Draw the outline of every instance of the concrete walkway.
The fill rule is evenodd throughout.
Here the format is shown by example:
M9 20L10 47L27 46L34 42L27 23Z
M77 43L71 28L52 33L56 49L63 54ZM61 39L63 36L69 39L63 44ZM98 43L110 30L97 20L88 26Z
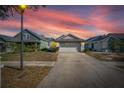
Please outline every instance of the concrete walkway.
M55 62L53 61L24 61L24 66L54 66L55 64ZM3 61L2 64L4 64L6 66L19 66L20 64L20 62L18 61Z
M116 65L119 65L120 63L119 63L115 65L111 65L113 64L109 62L102 62L91 57L83 53L67 53L62 52L64 53L59 53L58 63L57 61L55 64L55 65L50 72L44 79L44 80L39 83L38 87L55 88L82 88L102 87L124 87L124 69L118 68ZM124 67L124 62L120 65L123 65Z

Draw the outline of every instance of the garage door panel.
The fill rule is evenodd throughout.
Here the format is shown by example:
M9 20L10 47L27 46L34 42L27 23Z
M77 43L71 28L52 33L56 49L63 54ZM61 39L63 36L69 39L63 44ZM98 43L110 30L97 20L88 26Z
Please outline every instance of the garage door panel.
M78 52L77 48L75 47L60 47L59 52Z

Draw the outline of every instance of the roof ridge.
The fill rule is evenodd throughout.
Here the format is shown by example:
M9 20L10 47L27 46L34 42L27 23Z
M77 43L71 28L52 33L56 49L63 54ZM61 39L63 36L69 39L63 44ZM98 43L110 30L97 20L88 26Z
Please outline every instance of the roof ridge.
M0 33L0 38L4 40L5 41L13 41L15 39L13 37L5 35L1 35Z
M64 35L64 34L57 38L55 39L61 39L67 36L69 36L73 37L77 39L83 39L81 38L80 38L70 33L66 34L68 35Z
M34 32L27 29L24 29L24 31L27 31L34 36L39 39L46 40L45 37L43 37L40 35Z

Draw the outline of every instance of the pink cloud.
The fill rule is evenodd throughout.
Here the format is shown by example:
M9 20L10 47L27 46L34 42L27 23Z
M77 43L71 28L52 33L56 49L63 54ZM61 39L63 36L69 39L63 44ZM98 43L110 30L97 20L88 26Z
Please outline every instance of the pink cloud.
M35 12L30 10L26 10L24 16L24 28L26 28L35 32L42 33L46 35L47 36L52 36L57 37L60 35L64 34L71 33L78 36L84 38L88 38L97 35L98 33L100 34L104 34L112 32L123 32L123 28L120 28L119 25L121 20L115 21L116 20L111 20L111 21L106 18L110 15L110 12L108 8L102 7L104 8L99 8L96 10L94 12L89 18L89 20L85 20L87 19L77 17L76 14L71 14L73 13L68 14L67 12L61 12L53 10L43 9L38 10L40 11ZM17 33L15 32L9 31L9 30L10 29L14 28L19 30L20 28L20 19L15 19L13 20L11 19L7 21L0 21L0 28L4 30L0 30L0 34L6 34L13 35ZM88 30L89 29L84 29L83 30L83 25L94 26L96 29L96 31ZM79 27L81 27L82 25L82 28ZM8 29L8 30L7 30L4 29Z
M106 34L106 32L109 33L123 33L124 32L123 28L124 30L124 27L120 27L121 23L119 23L123 20L124 20L124 19L119 20L109 20L106 18L110 16L111 14L112 16L110 9L106 7L103 6L103 7L97 9L90 17L91 21L90 20L91 25L95 26L97 28L101 30L99 31L103 30Z
M38 16L37 17L37 19L45 19L43 18L47 19L51 19L48 21L52 20L57 21L57 20L67 22L78 24L84 25L82 24L86 24L89 22L87 20L83 19L80 18L75 16L75 14L69 14L65 12L61 12L52 10L48 9L50 10L46 9L40 9L40 10L34 13L34 11L28 10L27 10L25 14L29 16L30 17Z

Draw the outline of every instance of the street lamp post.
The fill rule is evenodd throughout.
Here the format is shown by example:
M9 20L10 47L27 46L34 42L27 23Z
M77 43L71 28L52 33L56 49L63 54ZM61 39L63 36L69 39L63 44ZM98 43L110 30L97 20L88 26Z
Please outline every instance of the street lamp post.
M20 54L20 68L22 71L23 67L23 14L26 7L26 5L20 5L21 15L21 41Z

